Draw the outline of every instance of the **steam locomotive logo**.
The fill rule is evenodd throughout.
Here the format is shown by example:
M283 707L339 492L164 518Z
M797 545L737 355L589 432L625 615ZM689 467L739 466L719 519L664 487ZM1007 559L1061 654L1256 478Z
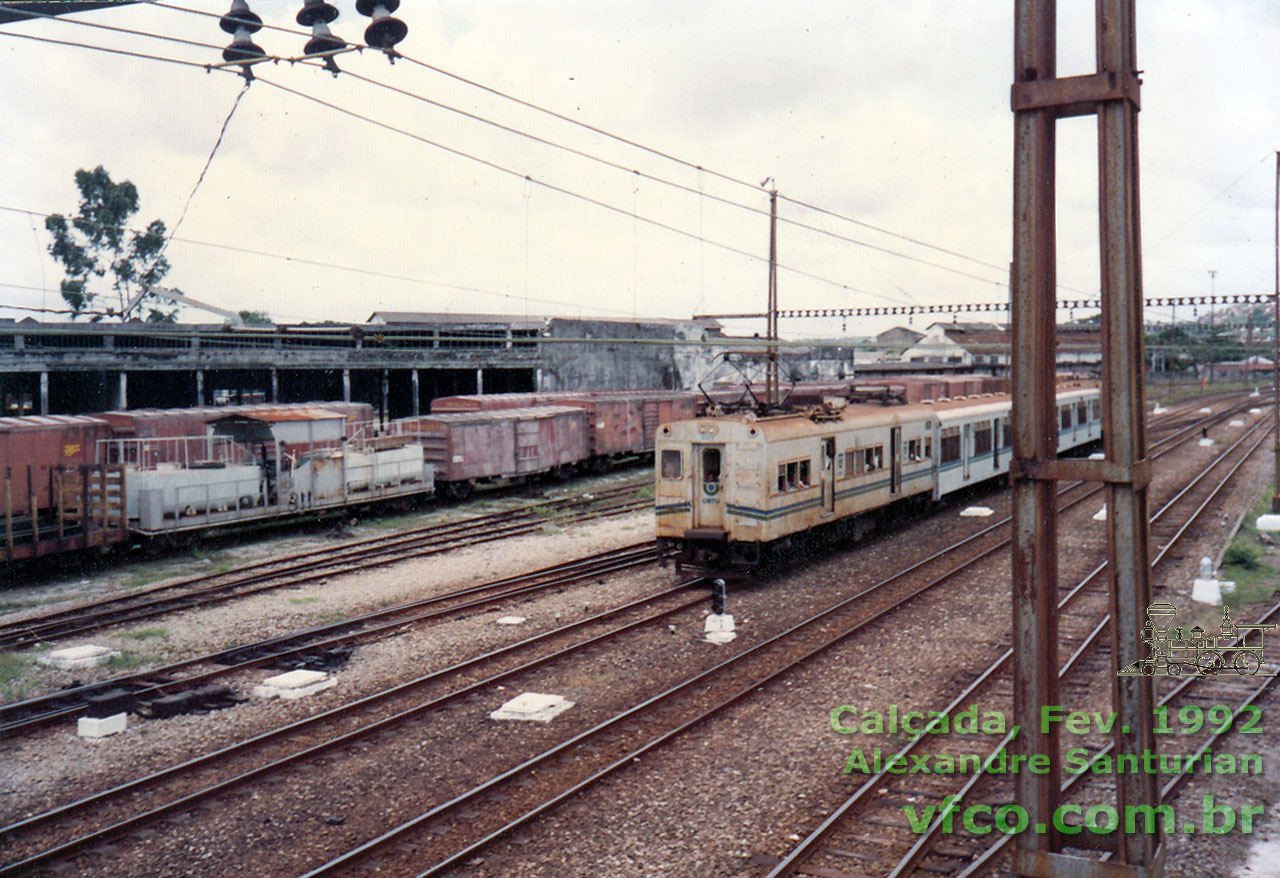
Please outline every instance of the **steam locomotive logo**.
M703 482L703 491L706 496L713 497L719 493L720 489L720 482Z
M1229 606L1225 606L1221 624L1217 633L1207 632L1197 624L1188 630L1172 624L1177 609L1167 601L1148 605L1146 622L1141 631L1142 642L1150 648L1147 656L1122 668L1117 674L1121 676L1180 676L1188 674L1213 675L1221 674L1258 675L1265 663L1264 642L1265 632L1275 629L1277 625L1249 625L1233 624ZM1265 673L1261 676L1277 676Z

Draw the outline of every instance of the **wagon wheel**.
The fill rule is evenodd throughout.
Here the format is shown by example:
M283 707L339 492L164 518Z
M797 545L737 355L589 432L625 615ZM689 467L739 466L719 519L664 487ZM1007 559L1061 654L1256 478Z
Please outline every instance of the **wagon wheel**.
M1166 671L1167 675L1174 676L1180 676L1182 673L1182 666L1178 663L1170 662Z
M1207 676L1219 674L1225 665L1225 661L1221 653L1215 650L1203 650L1198 654L1197 661L1197 666L1201 675Z
M1241 651L1236 654L1234 662L1234 666L1237 672L1241 675L1251 675L1255 674L1259 671L1261 664L1260 658L1255 652L1249 651Z

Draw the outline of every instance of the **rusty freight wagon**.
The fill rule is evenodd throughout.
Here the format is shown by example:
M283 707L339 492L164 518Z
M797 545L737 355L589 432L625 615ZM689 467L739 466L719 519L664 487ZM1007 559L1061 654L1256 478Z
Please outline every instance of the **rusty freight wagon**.
M550 405L581 407L587 411L588 444L589 456L599 462L615 457L652 451L657 427L662 423L696 416L700 397L693 392L660 390L597 390L593 391L559 391L441 397L432 402L432 413L484 411Z
M423 446L425 461L436 466L436 486L447 496L458 498L468 496L478 484L488 484L546 473L565 477L589 457L586 411L578 406L540 406L488 411L442 413L393 421L391 432Z
M0 523L0 550L9 561L53 553L106 545L124 540L127 535L124 513L125 481L123 467L95 464L94 456L98 440L108 437L109 424L101 418L78 416L29 416L0 418L0 503L3 507Z

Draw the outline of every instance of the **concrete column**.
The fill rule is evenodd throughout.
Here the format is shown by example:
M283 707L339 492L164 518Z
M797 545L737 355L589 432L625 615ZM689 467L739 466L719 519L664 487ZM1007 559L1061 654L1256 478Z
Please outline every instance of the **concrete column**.
M120 372L118 375L118 386L116 408L119 410L127 410L128 406L127 391L127 372Z
M39 376L40 415L49 415L49 373L46 371L42 371Z
M351 402L351 386L350 369L342 369L343 400L345 402Z
M389 370L383 369L381 379L381 415L384 428L389 420Z
M477 368L476 373L476 394L484 394L483 373L483 368Z
M412 416L417 417L420 415L420 391L419 372L417 368L412 368L411 373Z
M205 404L204 383L204 370L197 370L195 374L196 382L196 406L202 406Z
M274 368L270 369L271 391L271 399L272 403L279 403L279 391L278 370Z

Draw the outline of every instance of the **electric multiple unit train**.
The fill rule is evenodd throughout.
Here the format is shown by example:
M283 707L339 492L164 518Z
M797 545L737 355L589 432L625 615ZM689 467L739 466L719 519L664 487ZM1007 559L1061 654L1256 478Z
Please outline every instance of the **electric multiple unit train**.
M950 493L1008 472L1012 441L1010 418L1011 397L1006 394L983 395L913 404L833 401L801 412L761 416L750 412L701 417L664 424L657 432L655 462L656 535L661 558L695 566L722 569L756 564L768 547L783 544L796 535L827 527L857 537L877 526L885 515L909 507L922 507ZM1096 386L1060 385L1058 396L1060 453L1101 439L1100 393Z

